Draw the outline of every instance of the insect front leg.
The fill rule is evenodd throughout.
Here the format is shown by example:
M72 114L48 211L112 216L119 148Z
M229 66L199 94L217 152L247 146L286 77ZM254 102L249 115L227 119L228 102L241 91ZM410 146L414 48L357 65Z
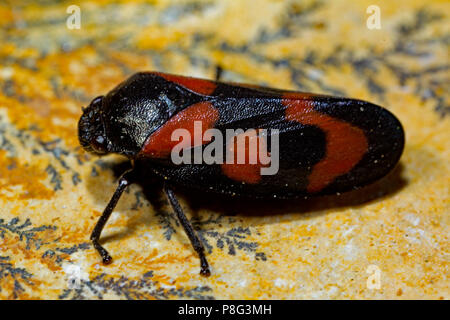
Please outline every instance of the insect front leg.
M99 239L102 231L117 203L126 187L133 183L134 177L134 172L132 168L123 174L119 179L118 187L116 189L113 195L98 221L90 237L94 247L98 251L102 258L104 264L109 264L112 262L112 258L106 250L99 243Z
M210 276L210 271L209 266L207 260L205 256L205 250L203 244L197 235L192 225L188 219L185 215L173 191L168 187L164 185L164 190L171 204L171 205L190 240L193 247L198 254L200 259L200 263L201 267L200 274L204 276Z

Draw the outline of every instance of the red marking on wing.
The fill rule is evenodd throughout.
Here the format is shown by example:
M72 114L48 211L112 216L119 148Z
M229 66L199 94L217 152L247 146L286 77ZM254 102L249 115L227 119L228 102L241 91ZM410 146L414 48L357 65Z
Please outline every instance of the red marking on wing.
M227 152L231 153L233 159L233 163L226 163L222 164L222 172L230 179L251 184L257 184L261 179L261 168L267 166L261 163L260 155L263 154L270 156L267 151L267 146L265 140L257 135L254 130L252 135L244 133L232 138L233 142L229 142L227 146ZM238 152L243 152L244 159L243 163L238 163ZM257 163L250 163L251 156L255 158ZM250 148L251 143L255 143L258 148ZM237 138L241 135L241 139ZM262 147L260 150L260 142Z
M204 79L199 79L195 78L176 75L161 73L155 73L168 81L176 83L184 87L189 90L202 95L211 95L217 87L216 83L212 81Z
M145 143L141 153L150 157L163 158L168 156L174 147L180 143L179 141L172 141L171 136L173 131L177 129L185 129L189 131L191 137L191 141L182 141L182 146L185 147L193 146L194 147L199 145L194 143L194 121L202 121L202 138L204 135L205 131L213 127L219 116L219 111L213 107L212 103L206 102L200 102L181 111L171 118L160 128L149 137ZM202 144L209 142L202 141Z
M367 151L368 145L367 138L362 130L342 120L336 119L328 115L315 111L313 107L314 101L306 94L287 94L282 98L282 103L287 106L286 113L286 119L296 121L303 124L317 126L326 133L326 150L325 157L315 165L308 179L309 183L306 190L311 193L317 192L323 189L337 177L350 171L361 159Z

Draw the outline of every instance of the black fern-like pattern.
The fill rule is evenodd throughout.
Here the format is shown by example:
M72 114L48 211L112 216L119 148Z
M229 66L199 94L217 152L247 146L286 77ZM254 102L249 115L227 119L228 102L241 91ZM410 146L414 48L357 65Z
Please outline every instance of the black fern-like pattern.
M400 22L394 30L392 47L382 51L376 50L372 47L362 48L360 52L348 49L342 44L335 47L328 56L317 50L308 50L304 57L292 56L280 58L273 58L263 55L253 46L259 41L256 39L243 46L232 46L225 42L220 44L217 48L225 52L241 54L256 62L270 65L276 68L286 68L291 75L291 79L298 89L304 91L311 91L317 86L325 93L333 95L344 96L348 94L345 88L335 87L316 78L311 78L308 72L311 68L322 70L328 68L341 68L346 65L350 65L356 77L365 84L369 92L378 98L380 102L385 102L385 94L390 91L378 76L381 70L386 69L390 71L401 87L407 83L412 86L415 94L425 100L433 101L435 111L442 116L450 115L450 106L447 92L443 95L440 91L447 87L450 80L449 75L450 65L449 61L442 61L432 66L428 66L415 70L410 70L408 64L422 58L431 58L438 47L448 48L450 41L450 33L438 38L426 38L421 31L432 24L442 21L443 15L425 9L421 9L414 13L412 21ZM399 58L404 61L399 65Z
M42 258L50 258L54 259L54 260L57 265L61 265L64 260L69 256L75 253L76 252L83 250L87 250L91 248L91 244L87 242L83 242L85 243L76 244L72 246L68 247L58 247L60 246L50 249L46 250L42 255Z
M2 293L2 283L5 283L7 281L12 281L13 285L12 298L17 299L21 293L25 291L24 287L31 286L34 284L32 280L33 275L23 268L18 268L13 265L10 261L11 260L9 256L0 256L0 293Z
M231 228L225 231L215 231L220 226L230 224L237 222L232 217L228 217L226 221L224 216L219 214L217 215L211 214L205 220L198 217L191 218L191 221L194 228L197 232L206 249L210 254L214 248L221 250L226 250L227 254L235 256L237 251L254 254L256 260L267 261L266 255L262 252L257 252L258 244L256 241L249 241L248 237L252 235L252 230L248 227L244 228L239 226ZM181 227L174 213L165 211L158 211L155 215L159 217L159 222L163 228L166 240L171 240L172 235L178 231ZM185 232L181 229L183 233Z
M179 222L174 213L166 211L158 210L155 215L158 217L158 220L164 231L163 233L166 240L171 240L172 235L177 232L175 228L180 226Z
M238 45L225 41L209 30L188 34L181 42L172 42L165 48L140 49L135 46L132 33L124 33L112 42L108 24L99 25L95 32L79 33L77 37L60 37L41 42L38 34L46 35L46 30L57 25L65 26L65 15L52 19L44 15L25 21L28 28L34 28L36 37L30 37L22 32L16 33L16 22L3 24L4 41L18 48L32 48L39 56L16 55L2 56L1 66L13 68L17 66L34 74L39 71L39 59L52 52L76 50L95 43L95 52L91 53L101 63L110 63L119 67L125 77L139 70L116 57L115 52L132 51L134 55L149 58L158 71L171 71L171 59L175 56L189 61L192 67L209 72L217 66L217 50L226 55L236 55L255 64L268 66L274 70L284 70L296 89L350 97L349 89L326 78L327 73L349 67L353 78L362 83L375 101L389 108L389 95L392 91L391 84L404 88L424 102L428 102L441 117L450 116L449 92L448 88L450 64L448 59L436 59L439 54L448 53L450 36L448 32L436 37L428 37L429 30L439 24L445 23L443 14L427 8L418 9L399 19L390 34L390 45L380 48L364 44L358 50L346 47L347 39L338 40L331 50L311 49L274 57L266 53L265 47L291 39L300 39L304 33L312 30L320 34L331 28L330 21L321 18L321 10L327 5L326 1L286 1L285 8L276 19L276 27L262 27L244 44ZM29 150L36 159L45 159L44 169L48 175L48 182L55 191L62 191L68 180L73 186L85 188L84 178L71 164L89 165L90 175L86 179L99 179L100 170L116 173L116 163L105 158L93 161L76 147L67 147L62 138L54 137L44 141L38 133L47 129L35 124L20 129L0 114L0 148L11 160L11 168L28 157L21 157L23 150ZM88 280L80 280L61 289L59 299L103 299L107 296L129 299L167 299L176 298L213 299L213 291L209 286L169 287L155 281L153 272L149 271L135 280L124 274L100 274ZM20 246L47 263L60 267L65 263L73 263L74 253L93 249L90 242L62 244L56 234L49 237L46 233L58 230L54 225L34 225L29 218L0 218L0 238L17 241ZM192 222L208 252L219 250L231 256L244 254L262 262L268 259L258 243L256 228L243 226L236 219L218 214L193 218ZM131 6L132 14L124 16L121 24L139 28L150 22L168 26L193 15L202 15L217 4L213 1L203 2L170 3L157 15L147 14L158 10L153 3ZM5 253L0 256L0 293L2 297L20 298L25 292L32 291L38 276L21 264L7 247ZM56 99L70 99L85 107L91 100L91 93L62 81L62 76L54 74L47 80ZM184 233L175 215L170 209L162 210L155 209L158 223L162 228L165 239L169 241L176 232ZM4 96L25 105L33 99L19 89L18 80L13 77L0 82L0 91ZM277 85L273 83L263 83L237 66L231 72L224 69L225 80L244 80L265 85ZM134 196L135 201L129 209L142 211L148 202L154 205L143 188L136 191L129 189L127 196ZM121 5L105 3L101 10L105 16L114 16ZM88 22L96 20L99 12L95 9L83 8L83 19ZM18 11L34 1L26 0L17 4ZM38 0L39 6L55 5L50 1ZM379 74L391 74L388 84ZM317 72L325 76L318 77Z
M256 241L248 240L248 237L252 235L252 230L248 227L244 228L239 226L231 228L225 231L216 231L218 226L223 224L230 224L235 222L233 218L228 217L228 223L224 221L224 216L220 215L210 215L207 219L201 220L198 218L194 218L192 222L200 237L207 251L211 252L215 247L221 250L226 250L227 254L235 256L237 251L242 251L248 254L255 254L255 259L264 261L268 260L263 252L256 252L259 245Z
M65 169L70 172L73 185L77 185L81 180L80 174L68 165L68 159L73 156L77 161L79 165L83 165L83 160L82 162L77 153L63 147L63 143L61 139L57 139L46 142L40 140L32 134L36 131L41 131L41 129L34 125L24 129L18 129L13 124L9 123L0 115L0 150L6 150L9 157L19 157L17 145L18 144L25 148L31 148L33 156L41 156L46 154L50 155L49 162L45 169L50 178L50 183L53 187L53 191L63 190L63 178Z
M88 281L83 280L72 288L65 289L59 297L61 299L86 299L94 297L99 299L103 299L105 294L112 293L118 297L130 300L153 299L186 298L195 299L213 299L213 297L205 294L212 291L210 287L206 286L199 286L187 289L183 287L179 288L162 288L157 281L153 281L153 272L147 272L138 279L130 279L123 275L118 278L111 277L105 274L101 274Z
M39 250L41 246L49 243L44 241L40 238L39 239L38 233L47 230L56 230L56 227L51 225L44 225L37 227L33 227L30 219L25 219L27 220L21 223L19 218L14 218L7 222L4 219L0 219L0 237L3 238L8 235L14 235L18 236L20 241L26 241L26 249L28 250L34 247L34 249Z

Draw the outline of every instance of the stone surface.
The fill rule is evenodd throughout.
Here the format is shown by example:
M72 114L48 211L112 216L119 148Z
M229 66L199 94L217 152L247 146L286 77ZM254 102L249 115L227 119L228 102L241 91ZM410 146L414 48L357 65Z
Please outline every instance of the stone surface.
M66 26L68 2L8 0L0 3L0 296L4 299L71 299L234 298L245 299L390 298L449 299L449 190L450 180L449 35L449 1L377 1L381 11L381 29L368 30L366 10L374 1L150 1L78 1L81 12L81 29L70 29ZM364 99L385 106L402 121L406 134L406 147L399 166L386 178L371 186L351 193L311 200L264 203L241 201L218 201L202 195L182 197L181 203L207 246L213 275L206 279L199 275L198 259L163 195L151 182L134 185L124 194L103 233L102 242L114 257L112 265L104 266L89 242L90 232L116 186L116 177L126 165L118 155L99 158L85 153L77 143L77 122L82 109L93 97L105 93L132 73L142 70L154 70L211 78L218 63L225 69L224 79Z

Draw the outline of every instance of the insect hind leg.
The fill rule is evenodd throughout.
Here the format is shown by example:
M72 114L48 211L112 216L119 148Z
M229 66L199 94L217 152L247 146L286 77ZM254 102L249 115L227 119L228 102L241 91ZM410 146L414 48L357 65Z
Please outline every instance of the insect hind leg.
M197 235L192 225L188 219L185 215L173 191L168 187L164 185L164 190L168 198L170 203L186 233L189 238L192 245L195 250L199 256L200 260L201 269L200 274L204 276L209 276L210 274L209 264L208 263L205 254L205 250L203 244Z
M215 81L220 81L222 77L224 69L223 71L223 69L220 65L216 65L215 76Z

